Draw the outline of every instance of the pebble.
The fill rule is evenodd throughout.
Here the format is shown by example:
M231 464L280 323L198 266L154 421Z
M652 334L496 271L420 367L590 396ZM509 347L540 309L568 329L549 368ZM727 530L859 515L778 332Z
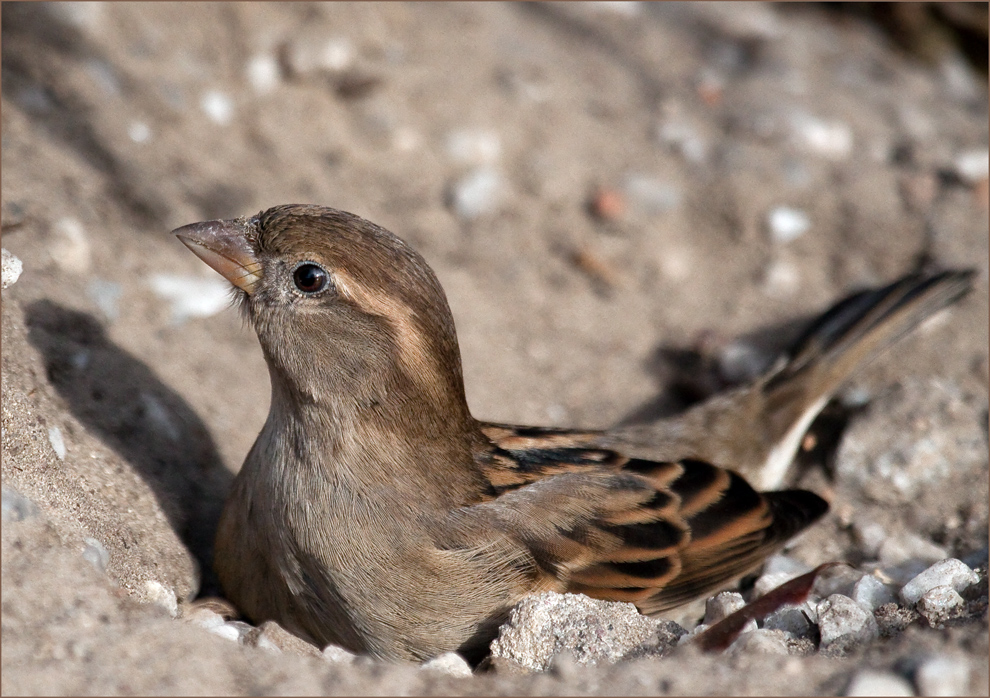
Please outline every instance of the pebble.
M778 629L755 629L749 632L743 632L730 646L727 651L733 654L756 654L785 655L789 653L786 633Z
M90 244L84 227L78 220L72 217L62 217L53 225L53 236L50 248L52 257L57 266L67 272L78 274L85 274L90 270L92 257Z
M554 657L565 651L571 652L578 664L589 665L614 662L635 651L647 649L652 650L672 645L685 631L676 624L642 616L633 604L594 600L582 595L547 592L526 598L510 611L510 620L500 628L498 638L491 643L492 657L510 660L531 671L546 671L551 665Z
M745 341L737 340L729 343L718 353L718 367L720 375L729 383L738 384L751 380L766 371L773 359L769 353ZM764 573L769 572L769 566L764 565Z
M14 284L19 278L23 270L23 264L20 259L5 249L2 249L2 267L0 267L0 274L2 274L2 289L5 289Z
M278 62L274 56L268 53L258 53L249 59L245 67L245 72L247 80L256 94L263 95L269 94L277 88L281 79L281 71Z
M502 151L501 140L498 133L494 131L481 129L460 129L449 134L446 139L446 151L451 160L460 164L475 166L490 166L499 161Z
M64 460L66 453L66 448L60 427L55 426L48 429L48 434L49 442L59 460Z
M871 612L883 605L895 601L895 595L888 586L872 575L864 575L854 586L852 592L852 599Z
M464 220L472 220L495 211L499 205L504 184L502 176L498 171L490 167L478 167L465 175L453 185L450 196L451 204L456 214Z
M962 152L953 160L953 168L956 175L964 182L971 185L988 178L988 170L990 170L990 152L986 149L975 149Z
M206 629L210 629L219 627L225 624L224 618L220 614L208 609L197 609L185 619L190 623Z
M348 38L339 36L327 38L313 34L304 34L299 36L289 44L283 54L284 68L290 77L305 77L315 73L340 73L347 70L353 65L356 53L353 44Z
M900 591L901 600L911 606L917 603L926 592L939 586L948 586L958 592L979 581L979 576L973 570L957 559L949 558L940 561L931 566L909 581Z
M791 116L790 124L792 137L796 144L811 152L833 160L841 160L847 158L852 153L853 145L853 133L848 124L837 120L829 121L799 110Z
M779 630L796 637L806 637L810 635L812 630L812 624L802 607L785 607L768 614L763 621L763 628L769 630Z
M787 297L793 295L801 285L801 277L799 269L792 261L785 259L776 259L764 269L762 289L765 294L772 297Z
M852 525L852 531L860 549L865 556L876 556L881 546L888 538L887 533L883 526L879 523L867 521L854 521Z
M801 236L810 229L811 221L807 214L802 210L784 206L777 206L770 211L767 218L767 225L772 240L777 243L788 243Z
M822 650L830 648L843 652L871 642L879 637L879 628L872 614L850 598L839 594L833 594L817 605L818 623L821 636L820 646Z
M419 667L423 670L436 672L457 677L468 677L472 676L472 670L466 660L460 654L452 652L446 652L422 663Z
M99 278L92 278L86 286L87 295L96 305L104 316L110 321L116 320L119 316L120 300L123 294L123 287L119 283Z
M681 204L683 196L680 188L675 184L645 175L631 174L626 177L623 186L623 190L630 207L646 215L658 215L677 209Z
M755 582L753 588L753 594L752 598L758 598L775 588L786 582L799 576L802 573L795 571L776 571L762 574Z
M176 596L174 590L163 585L159 582L154 580L145 581L144 590L145 600L166 610L173 618L178 616L178 605Z
M918 666L914 678L918 694L925 696L959 696L970 695L968 685L969 685L970 667L968 659L964 656L944 655L938 655L923 660Z
M903 678L890 672L881 672L870 670L861 670L855 674L846 690L845 696L914 696L911 685Z
M942 627L946 621L961 614L965 605L965 601L957 591L948 585L940 585L928 590L921 596L916 605L916 609L928 622L931 627Z
M235 642L240 642L241 634L238 628L229 623L225 623L221 625L206 627L207 631L217 635L225 639Z
M354 662L357 655L337 645L330 644L323 648L321 653L324 658L331 663L350 664Z
M2 519L3 523L20 521L38 516L40 513L38 506L30 499L16 491L7 487L2 487Z
M221 126L227 125L232 121L234 114L234 104L232 99L224 93L216 90L209 90L204 92L200 99L200 107L210 120L214 123Z
M87 536L84 540L85 546L82 553L83 558L92 564L100 573L105 573L110 560L110 556L104 545L97 539Z
M723 591L707 600L703 623L707 625L713 625L746 605L745 601L740 593L727 591Z
M170 303L172 321L178 324L189 318L212 316L228 306L230 285L225 281L218 279L167 274L154 274L149 278L148 283L155 294Z
M885 565L895 565L913 560L930 563L947 558L947 550L941 546L910 531L906 531L889 537L881 544L877 552L879 561Z
M148 142L151 138L152 133L148 124L142 121L133 121L128 125L127 132L129 138L134 142L140 144Z

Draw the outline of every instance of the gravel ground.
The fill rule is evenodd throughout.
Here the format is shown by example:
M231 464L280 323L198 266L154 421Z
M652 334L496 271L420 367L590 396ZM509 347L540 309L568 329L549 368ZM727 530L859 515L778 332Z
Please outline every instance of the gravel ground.
M5 3L2 8L2 343L2 690L4 694L301 693L930 694L987 692L988 360L988 108L986 79L952 50L927 63L902 52L875 26L810 5L621 3L563 4ZM431 668L391 665L314 649L274 627L228 623L189 602L216 589L204 560L222 497L267 414L268 378L254 334L229 307L222 282L167 232L187 222L246 214L288 202L325 204L357 213L394 231L424 253L445 286L459 331L469 403L476 417L495 421L587 427L650 421L744 377L786 330L854 289L886 282L919 266L977 268L974 294L924 325L857 376L818 423L790 483L827 495L834 509L764 570L764 586L828 561L847 560L854 570L817 587L807 615L771 619L724 654L703 654L664 624L667 645L613 652L592 648L580 625L557 632L547 670L525 673L509 655L470 676L450 657ZM704 602L669 617L689 631L705 617ZM945 574L924 589L904 585L934 564Z

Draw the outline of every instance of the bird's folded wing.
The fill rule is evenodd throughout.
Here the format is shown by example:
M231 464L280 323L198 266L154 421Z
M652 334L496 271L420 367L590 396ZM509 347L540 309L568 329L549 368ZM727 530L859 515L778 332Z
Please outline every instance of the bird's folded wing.
M516 539L530 551L537 569L558 588L608 600L632 601L646 614L676 606L724 584L752 569L767 555L826 512L828 505L815 494L798 490L759 494L737 473L699 461L658 462L627 458L615 451L587 446L595 434L552 429L517 428L504 425L484 426L493 448L477 460L495 494L485 502L458 510L457 515L482 521Z

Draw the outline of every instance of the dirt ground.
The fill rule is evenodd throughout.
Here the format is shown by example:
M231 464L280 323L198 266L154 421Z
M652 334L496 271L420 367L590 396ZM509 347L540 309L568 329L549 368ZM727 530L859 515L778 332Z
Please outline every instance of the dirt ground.
M167 607L216 590L204 561L222 497L268 413L268 377L255 335L224 302L221 280L168 233L186 222L250 214L279 203L318 203L358 213L404 237L429 260L446 289L458 328L470 407L481 420L594 428L655 419L751 372L745 350L857 288L879 284L921 267L976 267L975 291L858 374L845 395L860 407L831 419L848 424L832 456L795 474L792 483L828 494L834 511L793 545L787 555L811 565L832 560L901 562L951 556L987 564L988 223L986 78L951 51L929 64L898 50L877 27L812 6L743 4L4 3L2 9L2 244L23 262L23 273L2 298L2 478L4 487L2 685L3 694L156 693L381 693L844 694L859 671L883 670L908 680L927 657L963 657L969 669L965 692L987 692L987 614L937 630L919 622L846 657L706 656L690 651L603 667L567 667L528 677L487 673L460 680L366 660L342 667L314 657L243 647L169 615Z

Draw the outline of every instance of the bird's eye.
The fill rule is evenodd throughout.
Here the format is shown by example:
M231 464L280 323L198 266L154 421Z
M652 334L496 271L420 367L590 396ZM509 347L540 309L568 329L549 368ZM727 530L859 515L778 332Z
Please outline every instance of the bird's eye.
M303 262L297 266L293 272L293 280L296 287L302 292L306 294L315 294L327 288L330 284L330 278L328 272L320 266L311 262Z

